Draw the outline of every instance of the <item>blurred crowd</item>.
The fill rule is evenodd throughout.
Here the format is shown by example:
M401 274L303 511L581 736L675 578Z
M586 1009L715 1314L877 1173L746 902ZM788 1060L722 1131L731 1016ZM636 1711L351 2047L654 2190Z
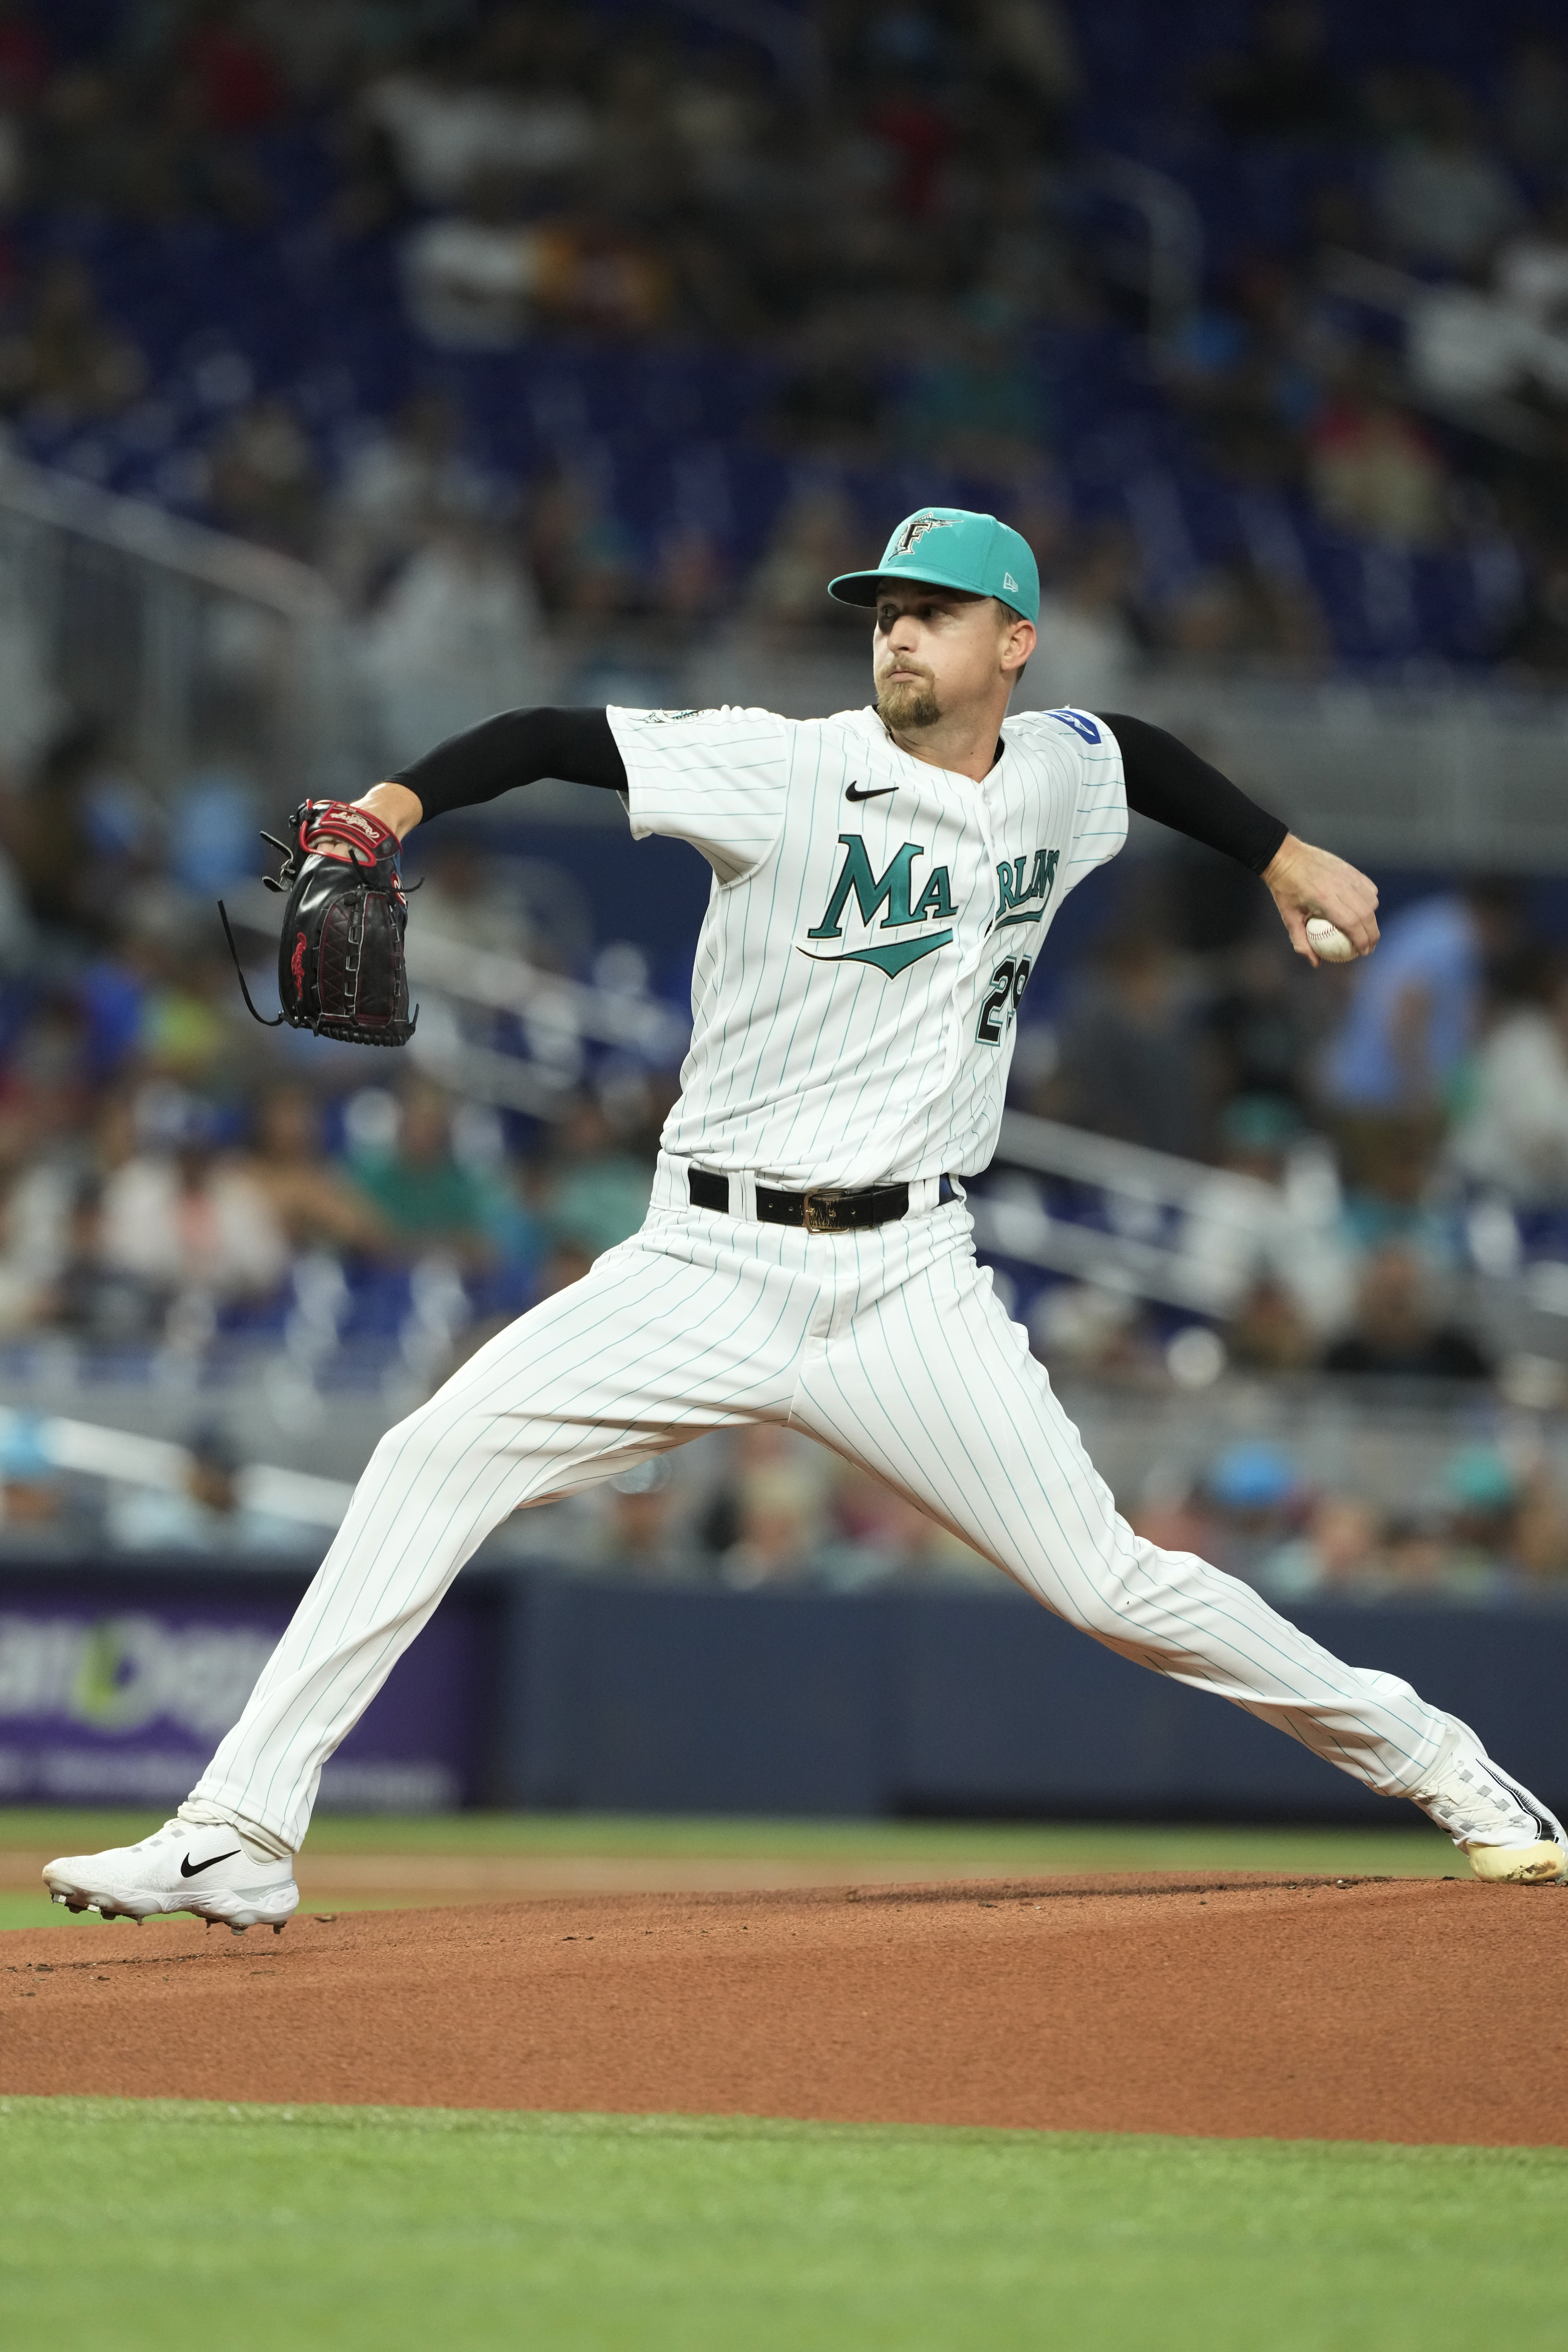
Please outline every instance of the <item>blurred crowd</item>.
M1568 35L1529 9L1459 12L1445 35L1384 43L1338 0L1242 8L1223 41L1202 13L1034 0L831 0L770 13L419 0L0 0L0 425L17 451L315 566L351 616L355 678L389 763L492 709L542 698L611 643L669 647L743 629L770 654L829 652L858 625L822 593L914 499L952 494L1007 514L1040 554L1045 602L1023 699L1118 707L1152 663L1308 677L1373 656L1483 662L1525 683L1568 675ZM247 1021L208 910L252 866L261 805L233 710L184 777L148 788L110 712L63 707L0 549L0 1353L110 1360L183 1377L254 1347L324 1384L363 1363L427 1387L501 1320L574 1277L640 1223L672 1070L657 1054L604 1053L547 1020L428 1012L423 1043L397 1066ZM1037 972L1017 1042L1014 1106L1207 1169L1181 1211L1026 1179L1019 1197L1185 1267L1212 1313L1000 1256L996 1280L1063 1381L1196 1392L1231 1372L1549 1414L1565 1401L1560 1361L1493 1311L1502 1288L1568 1312L1568 977L1552 893L1482 879L1395 904L1365 969L1307 975L1245 877L1182 856L1129 862L1103 931ZM1151 1512L1279 1593L1537 1591L1561 1573L1561 1517L1547 1457L1476 1442L1411 1509L1321 1488L1289 1454L1215 1462ZM515 1538L617 1571L838 1585L976 1573L973 1555L832 1458L762 1430L644 1468ZM596 937L569 876L463 841L426 852L419 929L623 997L649 993L644 949ZM192 1489L110 1512L116 1542L255 1541L222 1439L195 1422ZM440 1087L442 1037L542 1073L549 1116L468 1102ZM88 1506L13 1463L1 1525L64 1533ZM1150 251L1181 251L1195 234L1191 280L1151 276Z
M1384 913L1380 948L1364 966L1312 972L1292 954L1270 908L1242 878L1231 914L1212 895L1233 887L1217 866L1176 859L1126 872L1121 913L1020 1038L1013 1093L1018 1107L1213 1168L1214 1181L1189 1194L1178 1234L1165 1231L1157 1210L1121 1219L1127 1236L1173 1246L1218 1286L1218 1329L1186 1349L1194 1385L1230 1366L1258 1374L1373 1375L1418 1387L1501 1380L1535 1405L1559 1402L1563 1381L1492 1312L1501 1290L1522 1284L1540 1308L1557 1312L1552 1284L1568 1249L1568 977L1558 911L1505 877L1434 887ZM1167 1328L1127 1293L1066 1285L1044 1294L1030 1319L1047 1360L1135 1379L1182 1366ZM1242 1213L1226 1179L1245 1180Z
M1222 1448L1199 1476L1167 1495L1150 1496L1130 1515L1139 1535L1171 1549L1191 1550L1258 1586L1280 1605L1442 1601L1463 1605L1507 1605L1531 1600L1568 1601L1568 1509L1561 1482L1538 1450L1477 1442L1457 1444L1426 1490L1417 1483L1396 1504L1312 1483L1287 1445L1248 1439Z
M321 565L363 620L366 676L388 694L426 675L465 707L549 668L539 631L636 617L668 634L742 621L791 638L844 626L820 592L923 478L994 504L1032 538L1048 579L1039 692L1091 703L1150 656L1313 674L1336 658L1426 653L1552 678L1568 667L1568 48L1537 10L1480 12L1444 37L1374 40L1349 5L1262 0L1231 45L1176 11L1097 12L1059 0L832 0L719 30L676 7L550 9L534 0L158 0L9 4L0 13L0 407L26 447ZM174 286L211 271L209 313L228 317L217 236L272 255L251 334L177 310ZM1162 291L1152 257L1189 242L1190 278Z
M173 1350L196 1361L211 1345L286 1344L302 1360L389 1339L427 1369L567 1280L643 1222L655 1139L675 1081L658 1058L610 1050L590 1062L578 1037L556 1019L459 1013L427 989L423 1043L395 1057L256 1024L246 1011L212 900L256 887L258 824L279 820L238 773L198 772L171 803L157 802L95 730L79 728L59 740L30 793L0 792L0 1348L24 1348L39 1336L135 1364ZM647 960L628 942L601 946L584 928L576 884L549 861L479 850L458 825L425 856L416 903L421 938L525 965L536 987L569 971L623 1006L647 995ZM531 1045L543 1110L531 1118L458 1097L441 1081L466 1040L523 1066ZM240 918L259 993L271 940Z

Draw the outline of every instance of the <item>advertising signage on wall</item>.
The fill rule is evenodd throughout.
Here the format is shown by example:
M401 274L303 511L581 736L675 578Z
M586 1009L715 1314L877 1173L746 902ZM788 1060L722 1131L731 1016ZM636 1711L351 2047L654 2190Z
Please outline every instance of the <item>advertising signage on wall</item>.
M24 1597L0 1584L0 1801L170 1806L184 1796L222 1735L235 1720L290 1612L291 1597L243 1597L187 1586L170 1591L120 1578L114 1585L51 1580L46 1598L35 1585ZM414 1811L445 1809L473 1799L481 1765L480 1627L474 1612L448 1605L404 1660L322 1775L321 1803L342 1811Z

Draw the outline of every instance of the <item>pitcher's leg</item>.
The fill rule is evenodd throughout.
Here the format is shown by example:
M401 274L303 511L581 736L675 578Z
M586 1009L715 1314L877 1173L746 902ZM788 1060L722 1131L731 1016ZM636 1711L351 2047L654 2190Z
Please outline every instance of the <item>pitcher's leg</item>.
M500 1333L377 1446L330 1551L236 1724L191 1795L297 1849L304 1836L323 1763L347 1734L477 1546L514 1508L578 1491L709 1428L787 1411L792 1356L807 1307L783 1271L763 1265L699 1265L634 1241L603 1257L587 1276Z
M874 1470L1005 1570L1056 1612L1133 1661L1247 1708L1378 1790L1399 1796L1420 1787L1443 1742L1447 1719L1394 1676L1349 1666L1274 1612L1252 1588L1189 1554L1165 1551L1132 1534L1051 1391L1047 1378L972 1258L962 1251L856 1316L848 1335L805 1362L792 1419Z

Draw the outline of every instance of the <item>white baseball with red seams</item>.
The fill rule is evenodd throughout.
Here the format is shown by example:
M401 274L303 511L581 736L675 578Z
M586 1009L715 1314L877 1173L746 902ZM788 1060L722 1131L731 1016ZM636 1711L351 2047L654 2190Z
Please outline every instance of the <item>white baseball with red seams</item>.
M1326 918L1313 917L1306 920L1305 930L1308 943L1321 961L1331 963L1346 963L1357 960L1358 950L1349 938L1340 928Z
M643 1230L492 1340L378 1445L321 1571L194 1795L193 1815L292 1849L303 1840L322 1768L482 1538L512 1510L577 1492L707 1431L772 1421L806 1433L886 1480L1066 1619L1131 1660L1245 1706L1377 1790L1418 1795L1453 1736L1449 1721L1394 1675L1347 1665L1280 1617L1247 1584L1133 1534L975 1257L963 1195L942 1202L940 1181L984 1167L995 1144L1018 1003L1044 935L1068 888L1121 845L1127 823L1120 751L1103 720L1070 709L1010 719L999 759L979 782L905 754L870 710L799 723L757 709L612 713L634 831L689 841L714 872L693 978L694 1034ZM865 1230L829 1234L757 1220L758 1181L792 1191L908 1183L907 1213ZM726 1180L729 1210L691 1205L692 1168Z

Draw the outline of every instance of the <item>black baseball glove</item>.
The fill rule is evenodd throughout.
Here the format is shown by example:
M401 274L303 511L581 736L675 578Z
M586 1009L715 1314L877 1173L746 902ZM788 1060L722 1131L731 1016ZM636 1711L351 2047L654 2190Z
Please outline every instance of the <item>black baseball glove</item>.
M289 841L262 835L284 854L278 878L265 877L268 887L287 896L279 949L279 1016L263 1025L289 1024L349 1043L399 1047L412 1035L405 950L406 902L398 870L397 835L363 807L331 800L304 801L289 819ZM240 964L222 901L218 904L236 963ZM260 1021L248 992L240 970L240 982L248 1010Z

